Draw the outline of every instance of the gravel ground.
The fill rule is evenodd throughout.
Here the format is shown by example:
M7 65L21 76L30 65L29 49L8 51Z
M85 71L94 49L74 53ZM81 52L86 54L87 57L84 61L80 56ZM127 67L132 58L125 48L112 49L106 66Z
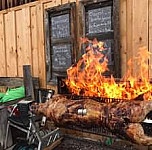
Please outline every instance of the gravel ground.
M91 141L82 139L73 138L69 137L65 137L60 145L53 150L114 150L111 148L109 148L101 146L102 145L98 142Z

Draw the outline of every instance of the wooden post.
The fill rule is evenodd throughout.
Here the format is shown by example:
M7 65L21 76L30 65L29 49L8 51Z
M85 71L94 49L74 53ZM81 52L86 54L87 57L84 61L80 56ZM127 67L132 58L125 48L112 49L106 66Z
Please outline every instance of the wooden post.
M31 98L34 99L34 91L32 77L31 73L31 69L30 65L24 65L23 68L23 72L24 80L23 78L24 82L25 90L25 95L27 98Z
M127 14L126 15L126 38L127 36L126 41L126 50L127 56L126 54L127 58L126 56L126 61L128 64L128 61L132 58L133 54L133 39L132 35L133 31L133 14L132 16L133 12L133 7L132 9L133 5L133 0L127 0L126 3L127 3L126 6L127 7L126 10ZM133 74L133 66L131 66L131 74ZM129 68L129 67L127 64L127 71Z
M1 67L0 72L0 76L7 76L7 72L6 65L7 67L6 62L6 53L5 46L6 48L5 43L5 30L4 19L4 15L2 14L0 14L0 46L1 44L0 55L1 56L0 63Z
M120 59L120 23L119 12L120 14L119 7L119 0L113 0L113 16L114 28L113 26L114 30L114 56L115 54L114 59L115 66L114 64L115 68L114 70L115 72L115 76L118 78L120 78L121 74Z
M148 18L148 9L149 1L147 0L133 0L133 5L132 3L133 11L132 17L133 21L132 23L133 27L132 30L133 46L133 57L135 58L137 55L139 51L139 47L140 48L144 46L144 47L148 48L148 44L149 32L148 27L149 29ZM138 64L137 59L133 64L133 74L134 76L138 76L140 72L141 67ZM148 68L146 73L144 73L144 77L148 77ZM147 60L145 65L148 65L148 57Z
M15 13L17 13L13 10L14 11L10 11L4 15L4 19L5 23L4 21L5 29L5 48L6 54L7 58L6 56L7 66L7 76L12 77L16 77L18 75L17 72L17 59L18 55L17 57L16 39L16 17ZM11 57L11 62L10 60Z
M76 7L77 5L76 9L76 13L77 13L76 17L77 25L77 43L79 43L79 45L77 45L77 50L78 48L77 53L77 62L81 56L82 52L81 51L81 44L80 39L81 37L85 37L85 16L84 18L85 14L85 9L83 3L78 1L78 0L76 2Z
M120 3L120 38L121 36L120 41L120 54L121 64L120 62L121 66L121 76L122 78L125 74L127 70L126 71L127 63L127 54L126 45L127 47L126 43L127 45L126 41L127 43L127 37L126 35L127 29L126 25L127 21L126 23L127 19L127 10L126 12L127 8L127 1L125 0L121 0Z
M37 34L38 38L37 39L38 43L37 41L38 46L37 49L38 47L38 52L39 56L38 57L40 66L39 64L39 71L40 83L41 87L46 88L46 72L45 67L46 69L45 56L45 47L44 42L45 44L44 37L44 22L43 24L44 20L43 10L43 6L40 2L40 4L36 6L37 16Z

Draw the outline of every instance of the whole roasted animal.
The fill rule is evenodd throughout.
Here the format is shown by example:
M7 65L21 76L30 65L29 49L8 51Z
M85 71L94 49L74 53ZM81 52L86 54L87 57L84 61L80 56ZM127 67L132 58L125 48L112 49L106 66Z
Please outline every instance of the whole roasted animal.
M106 127L112 131L112 132L117 133L122 136L136 143L146 145L151 145L152 143L152 137L148 136L144 133L144 130L141 124L145 119L152 109L152 101L148 101L144 100L142 101L134 100L122 101L110 103L103 103L95 101L92 99L90 99L72 100L66 96L62 95L54 95L53 98L46 102L45 103L35 104L32 105L32 110L36 113L45 115L48 119L52 121L58 126L62 126L75 125L81 127L90 128L95 125L101 127Z

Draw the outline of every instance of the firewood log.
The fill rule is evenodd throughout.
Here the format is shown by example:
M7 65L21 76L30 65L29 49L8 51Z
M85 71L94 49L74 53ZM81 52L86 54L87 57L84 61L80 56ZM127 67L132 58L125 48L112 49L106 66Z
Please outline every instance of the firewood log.
M136 143L146 145L151 145L152 143L152 137L150 137L144 134L144 131L140 123L144 121L146 117L146 116L152 109L152 101L145 101L147 100L140 101L130 100L126 101L122 101L110 103L102 103L89 99L72 100L63 95L54 95L54 97L48 101L44 103L37 104L33 104L31 108L32 108L33 112L37 114L41 114L45 115L48 119L52 121L58 126L62 126L66 127L69 125L73 125L81 127L88 129L95 125L99 127L106 127L111 130L111 131L120 135ZM84 113L82 113L83 111L84 109ZM80 114L78 113L81 112Z

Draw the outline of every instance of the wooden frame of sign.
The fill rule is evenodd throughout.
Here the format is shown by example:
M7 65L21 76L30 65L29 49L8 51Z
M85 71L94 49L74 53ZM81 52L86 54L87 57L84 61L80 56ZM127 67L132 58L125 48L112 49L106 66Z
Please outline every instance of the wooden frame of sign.
M75 12L76 7L75 3L71 3L63 5L55 7L54 7L45 11L45 26L46 32L45 30L46 44L46 56L47 76L47 82L57 83L56 77L61 76L66 76L66 71L72 64L76 62L76 55L77 55L75 50L76 48L76 43L77 41L75 40L76 30L75 25L74 27L76 20L76 16Z
M120 72L121 74L120 67L120 42L119 23L119 0L95 0L91 1L87 0L81 0L78 10L80 15L78 21L79 21L79 25L80 31L78 36L81 37L87 37L90 39L98 38L97 39L105 42L107 46L108 47L112 47L109 49L110 53L109 57L110 59L109 64L109 68L110 72L107 73L107 75L112 74L116 77L120 78ZM83 47L79 47L80 50Z

